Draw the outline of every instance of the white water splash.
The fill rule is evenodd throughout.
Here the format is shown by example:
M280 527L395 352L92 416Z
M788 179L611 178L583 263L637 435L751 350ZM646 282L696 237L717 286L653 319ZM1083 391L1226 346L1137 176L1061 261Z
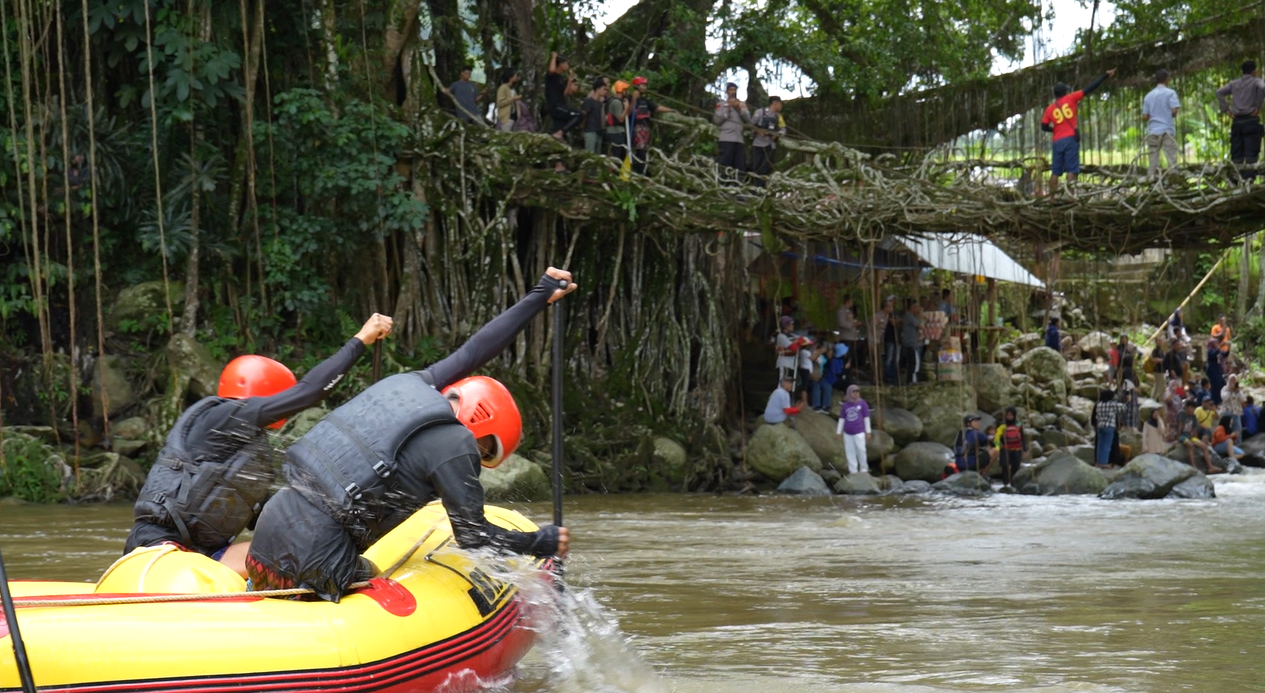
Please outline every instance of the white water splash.
M670 693L672 689L639 654L621 629L615 616L598 601L591 590L566 587L560 590L537 570L515 569L494 573L495 578L511 582L518 586L533 628L537 633L536 653L547 667L546 679L533 686L525 680L510 688L492 689L499 691L519 691L528 690L552 693ZM538 678L529 674L523 679Z

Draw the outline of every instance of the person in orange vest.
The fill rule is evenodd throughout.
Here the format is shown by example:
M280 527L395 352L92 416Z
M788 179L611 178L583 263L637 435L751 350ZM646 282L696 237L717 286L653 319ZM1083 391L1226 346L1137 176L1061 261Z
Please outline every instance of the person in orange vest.
M1041 123L1042 130L1053 133L1051 172L1049 193L1057 192L1059 178L1066 173L1069 185L1075 182L1079 173L1079 150L1080 134L1077 126L1078 104L1084 97L1097 89L1108 78L1114 76L1116 69L1110 69L1094 80L1082 90L1072 91L1070 86L1060 82L1054 86L1055 102L1045 109Z

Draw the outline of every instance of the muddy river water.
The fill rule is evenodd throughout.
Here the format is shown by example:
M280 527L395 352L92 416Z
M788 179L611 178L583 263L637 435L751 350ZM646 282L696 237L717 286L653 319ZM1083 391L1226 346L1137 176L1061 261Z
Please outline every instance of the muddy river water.
M1082 497L1041 498L1001 495L980 499L932 497L798 499L781 497L738 498L691 495L589 496L567 499L565 516L576 537L568 574L573 625L532 652L507 690L523 693L626 691L737 692L1118 691L1265 691L1265 473L1216 479L1217 499L1205 501L1107 501ZM117 557L130 523L130 507L17 506L0 508L0 547L12 578L93 580ZM550 516L546 503L517 506L539 522Z

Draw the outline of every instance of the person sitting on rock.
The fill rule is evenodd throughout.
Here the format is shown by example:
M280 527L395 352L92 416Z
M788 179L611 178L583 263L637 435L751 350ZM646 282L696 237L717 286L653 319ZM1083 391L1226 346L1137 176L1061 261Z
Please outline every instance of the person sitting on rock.
M866 442L872 439L872 428L869 405L860 395L860 387L854 384L847 387L845 402L841 406L836 435L843 442L848 465L849 475L869 471L867 456Z
M981 416L973 413L965 416L963 420L963 429L959 432L954 445L955 458L954 462L957 472L974 471L982 473L987 467L989 440L980 429Z
M1242 418L1243 434L1243 439L1251 437L1258 433L1261 413L1261 407L1256 404L1254 398L1250 395L1245 398Z
M1196 413L1197 406L1194 400L1188 399L1184 404L1184 411L1178 415L1176 430L1178 443L1182 445L1187 449L1189 462L1192 467L1198 469L1195 459L1195 450L1199 449L1202 453L1206 469L1211 473L1214 468L1211 457L1212 451L1204 430L1200 425Z
M1198 421L1206 436L1210 436L1217 424L1219 419L1219 413L1216 405L1211 398L1205 396L1200 402L1200 406L1195 412Z
M207 397L186 409L174 425L139 494L134 509L135 522L123 548L125 554L137 548L171 543L216 559L245 575L244 559L249 542L230 546L236 536L252 525L266 499L275 474L266 429L277 429L290 417L323 401L369 345L391 332L392 318L375 313L336 354L316 366L299 382L285 365L264 356L248 355L232 360L222 371L216 397Z
M1021 466L1022 460L1028 448L1028 442L1022 426L1018 418L1016 406L1006 407L1002 425L997 429L994 439L994 445L999 451L1002 461L1004 478L1007 485L1011 485L1014 474L1018 472Z
M773 391L769 397L763 417L766 423L775 425L787 422L790 416L799 415L800 409L792 406L790 394L794 386L794 379L790 377L783 377L778 388Z
M1243 456L1244 451L1236 445L1241 435L1234 430L1230 415L1222 415L1218 425L1212 436L1213 450L1221 456L1237 460Z

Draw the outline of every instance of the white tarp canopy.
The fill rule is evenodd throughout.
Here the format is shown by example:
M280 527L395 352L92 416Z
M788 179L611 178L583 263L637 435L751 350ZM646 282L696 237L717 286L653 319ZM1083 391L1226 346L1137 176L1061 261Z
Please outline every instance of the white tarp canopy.
M952 234L930 234L924 237L899 237L897 241L935 268L967 275L976 275L1002 281L1044 288L1044 283L1032 274L986 238L973 234L956 233Z

